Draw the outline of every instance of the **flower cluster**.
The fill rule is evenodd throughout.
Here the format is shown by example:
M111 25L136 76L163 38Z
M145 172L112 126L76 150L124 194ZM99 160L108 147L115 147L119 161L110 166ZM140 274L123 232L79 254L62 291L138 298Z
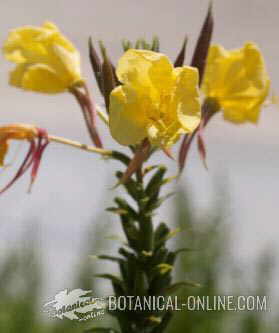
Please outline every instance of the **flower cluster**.
M97 113L108 124L111 135L120 145L133 147L135 154L123 178L128 179L137 169L151 152L159 148L172 158L171 147L184 135L178 159L181 171L184 166L188 150L196 134L198 138L198 147L202 157L205 161L205 145L201 132L211 117L219 111L223 112L224 119L234 123L257 122L263 105L269 93L270 83L261 52L255 43L246 43L241 49L225 50L221 45L210 45L213 23L211 8L206 19L190 66L184 66L186 40L174 64L166 55L159 52L159 42L156 37L151 45L140 39L135 45L125 40L123 47L125 52L120 58L116 69L110 60L102 43L100 44L103 60L100 59L90 40L90 58L98 86L104 98L108 117L92 101L85 80L81 77L80 55L76 48L59 30L52 22L46 22L41 27L25 26L11 31L3 47L3 51L7 59L15 63L16 67L10 72L10 84L25 90L51 94L68 91L75 96L82 110L87 128L92 141L97 148L103 148L102 141L98 133L96 121ZM6 141L2 141L2 156L7 152Z
M120 278L109 273L98 276L110 280L116 296L131 295L146 295L153 296L164 295L182 286L197 285L186 281L174 283L172 273L177 255L186 249L169 250L165 243L178 231L172 231L165 222L154 226L153 219L155 212L169 195L161 196L162 187L176 177L166 177L166 167L162 165L144 165L155 152L162 151L169 157L173 158L172 146L181 140L178 157L179 173L183 170L192 141L196 138L201 158L206 165L206 147L203 132L210 120L218 113L222 113L225 120L238 124L247 122L256 123L270 90L270 82L262 55L257 45L251 42L238 49L226 50L221 45L212 45L213 17L210 7L197 42L190 65L185 65L186 39L174 62L160 51L159 39L155 37L150 44L141 38L134 43L124 40L123 53L115 68L104 45L100 41L100 55L94 47L93 42L89 39L89 57L98 88L104 100L104 106L100 107L93 101L91 93L81 73L80 55L77 49L59 30L53 23L47 22L40 27L26 26L11 31L2 49L7 59L16 64L10 74L10 84L24 90L50 94L67 92L74 96L80 107L93 146L52 135L36 126L23 124L8 124L0 127L0 166L5 167L10 140L20 140L30 144L26 156L14 177L0 192L7 190L13 183L27 171L31 169L31 185L35 180L44 150L50 142L64 144L119 161L124 165L124 170L116 172L117 184L122 184L131 200L116 196L114 206L107 209L119 217L127 242L119 248L118 255L99 255L98 259L109 260L118 263ZM121 332L147 332L154 333L163 332L171 318L172 313L147 311L133 313L116 311L113 315L117 318ZM104 149L103 141L98 132L98 116L106 124L112 137L122 146L128 147L128 153ZM98 327L91 332L117 332L112 329Z

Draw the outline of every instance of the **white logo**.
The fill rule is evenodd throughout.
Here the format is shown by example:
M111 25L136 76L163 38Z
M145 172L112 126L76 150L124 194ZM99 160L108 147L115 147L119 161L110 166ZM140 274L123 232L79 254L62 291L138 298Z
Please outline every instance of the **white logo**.
M67 318L71 320L85 321L86 320L92 319L98 316L105 314L106 303L105 299L101 298L93 298L91 290L76 289L69 291L66 289L56 294L53 300L44 304L44 312L46 312L53 318L57 318L61 319Z

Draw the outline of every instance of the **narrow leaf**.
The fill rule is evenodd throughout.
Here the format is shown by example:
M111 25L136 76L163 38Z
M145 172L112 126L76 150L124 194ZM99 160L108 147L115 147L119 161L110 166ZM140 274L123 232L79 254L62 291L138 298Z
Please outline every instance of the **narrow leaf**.
M180 147L179 154L179 173L181 174L185 166L185 164L189 150L189 149L197 131L197 128L193 133L184 135L184 137L182 143Z
M118 215L127 215L128 213L129 212L125 209L114 207L109 207L105 210L107 211Z
M142 199L143 195L144 195L143 190L142 184L140 184L131 178L123 184L125 187L130 196L137 202L138 202L138 200ZM121 179L123 177L123 173L119 171L116 173L116 177L119 179Z
M170 231L169 227L164 223L160 223L158 227L156 228L154 237L155 241L155 244L157 244L157 242L161 242L162 238L163 240L164 238Z
M111 158L112 158L121 162L127 166L128 166L131 161L129 157L123 153L122 153L118 151L112 151L112 153Z
M165 166L161 165L156 172L152 177L149 182L146 188L146 194L150 197L151 197L159 191L162 184L163 178L166 172L167 171Z
M106 260L115 262L119 262L123 260L123 259L118 257L106 255L90 255L89 258L93 259Z
M181 288L184 287L196 287L200 288L202 286L198 283L197 283L190 281L181 281L183 282L179 282L175 283L166 289L165 290L166 293L169 294L176 292Z

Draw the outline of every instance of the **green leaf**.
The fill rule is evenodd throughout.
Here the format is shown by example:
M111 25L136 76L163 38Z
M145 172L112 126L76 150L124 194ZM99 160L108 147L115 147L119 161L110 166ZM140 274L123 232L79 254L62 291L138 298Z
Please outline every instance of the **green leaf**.
M112 153L110 157L121 162L126 166L128 166L131 160L130 159L128 156L120 152L116 151L112 151Z
M142 185L137 182L131 178L129 178L123 185L132 198L136 201L140 200L143 196L144 195ZM123 177L123 173L119 171L116 174L117 177L120 181Z
M123 260L123 259L118 257L106 255L90 255L89 257L92 259L107 260L115 262L119 262Z
M202 286L198 283L197 283L190 281L181 281L183 282L179 282L175 283L165 290L165 293L168 294L172 294L180 289L184 287L192 287L199 288Z
M122 215L126 215L131 219L134 221L138 220L138 215L136 211L128 204L126 200L119 197L116 197L114 200L119 207L119 209L124 210L122 211L126 213L124 214L119 214Z
M161 248L157 250L156 251L151 259L150 264L150 266L154 266L153 267L166 261L168 253L168 250L165 248Z
M154 199L149 201L147 208L150 210L154 210L161 206L164 202L172 196L176 194L176 192L172 192L156 200Z
M161 165L152 177L149 182L147 186L145 191L147 196L150 198L157 197L165 174L167 169L166 168L165 166Z
M127 215L128 213L128 211L127 210L115 207L108 207L106 210L106 211L111 212L118 215Z
M119 254L120 254L125 257L128 258L133 258L131 259L136 260L135 254L131 252L126 250L126 249L122 247L118 250Z
M166 223L160 223L158 227L156 228L154 236L155 246L156 248L158 244L162 242L160 241L168 234L170 230Z

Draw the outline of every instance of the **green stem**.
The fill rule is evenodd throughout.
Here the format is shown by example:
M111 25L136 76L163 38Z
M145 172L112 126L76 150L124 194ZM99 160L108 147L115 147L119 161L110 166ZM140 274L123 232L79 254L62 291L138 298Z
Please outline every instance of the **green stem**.
M129 197L129 202L123 197L116 197L115 200L116 207L111 207L107 210L114 213L119 216L124 234L128 241L118 249L119 256L115 261L112 256L102 256L108 259L109 257L119 265L120 276L115 276L111 274L102 274L103 277L110 280L116 297L121 297L133 296L134 304L140 298L142 302L144 297L154 297L166 295L167 291L171 289L172 283L173 265L175 261L176 253L168 250L166 243L171 235L171 231L165 223L161 223L157 226L154 225L154 213L160 206L163 201L160 195L163 186L166 182L165 176L166 170L164 166L159 165L149 167L148 177L150 178L146 182L147 174L140 169L122 185L125 189ZM146 309L142 311L127 309L125 311L119 309L109 313L118 320L121 333L163 333L172 316L170 312L157 309ZM127 168L130 162L131 158L122 153L117 152L113 152L112 158L118 160ZM116 172L118 180L122 179L124 172Z

